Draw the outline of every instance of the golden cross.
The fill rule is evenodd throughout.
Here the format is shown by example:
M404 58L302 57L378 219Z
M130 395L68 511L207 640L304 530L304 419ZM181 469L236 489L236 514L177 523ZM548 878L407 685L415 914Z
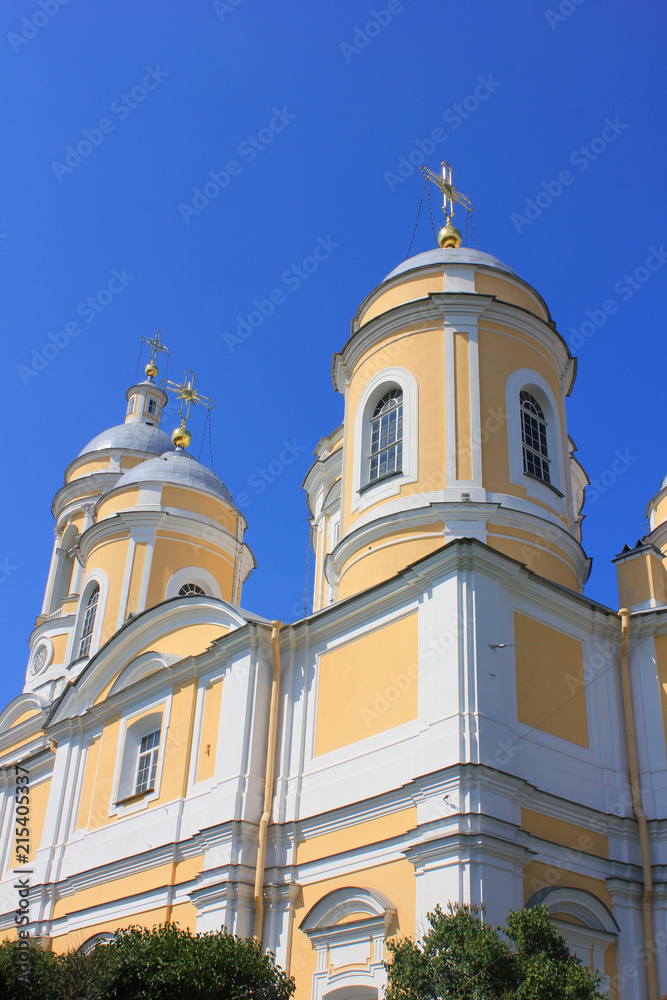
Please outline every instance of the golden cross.
M167 379L163 380L162 385L171 389L177 393L177 398L181 400L181 406L179 412L182 424L190 417L190 410L193 405L200 403L209 409L215 408L215 403L210 399L199 394L193 387L196 376L192 370L187 370L184 375L184 380L183 384L175 383Z
M149 339L143 336L140 339L141 342L146 344L149 346L151 353L151 361L154 361L156 356L160 353L165 353L167 357L171 356L171 352L161 341L161 332L156 329L153 339Z
M425 167L421 168L422 172L426 178L436 184L443 194L443 211L447 218L448 224L454 215L454 203L463 204L467 211L472 211L474 208L470 201L464 195L454 188L452 181L452 169L449 163L445 161L441 163L442 169L442 176L433 173ZM446 207L449 201L449 209Z

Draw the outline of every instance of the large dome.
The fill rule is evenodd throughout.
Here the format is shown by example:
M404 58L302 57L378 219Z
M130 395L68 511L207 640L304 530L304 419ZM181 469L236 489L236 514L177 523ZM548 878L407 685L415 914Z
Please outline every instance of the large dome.
M222 481L210 470L198 462L187 451L171 451L158 458L146 460L125 473L116 483L115 491L133 484L145 482L166 482L175 485L197 488L224 500L234 506L231 494Z
M77 457L81 457L92 452L113 449L131 450L151 454L159 455L174 449L170 436L155 425L139 422L122 424L112 427L97 435L82 449Z

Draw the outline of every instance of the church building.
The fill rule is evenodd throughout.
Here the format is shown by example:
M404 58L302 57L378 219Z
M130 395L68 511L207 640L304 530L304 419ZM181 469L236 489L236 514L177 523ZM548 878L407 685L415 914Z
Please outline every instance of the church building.
M539 293L496 256L463 246L449 214L436 248L405 259L361 302L332 366L333 387L344 399L344 423L321 437L304 483L311 515L314 571L312 612L294 623L271 621L244 609L242 589L256 562L245 540L246 522L222 481L188 452L188 406L199 399L191 378L167 387L182 401L183 421L171 437L160 424L167 396L157 376L162 344L155 339L145 377L118 399L120 424L102 431L92 422L82 436L96 435L72 458L54 499L55 543L44 559L45 594L32 631L24 691L0 713L0 920L4 937L17 935L16 912L26 913L31 936L53 951L90 947L127 925L174 921L197 932L221 929L259 938L297 982L297 1000L379 1000L384 994L388 938L422 933L427 912L448 902L484 904L488 922L503 923L510 908L545 904L560 932L614 1000L658 1000L667 989L667 477L648 504L650 532L616 557L620 612L583 595L590 564L580 537L587 477L568 431L565 402L575 383L576 363ZM17 877L29 880L29 894L17 898Z

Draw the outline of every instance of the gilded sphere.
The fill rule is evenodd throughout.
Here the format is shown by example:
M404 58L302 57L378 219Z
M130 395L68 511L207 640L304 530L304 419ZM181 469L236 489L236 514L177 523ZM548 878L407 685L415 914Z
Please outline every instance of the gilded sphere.
M189 446L192 436L190 432L187 428L184 423L172 432L171 439L175 447L186 448Z
M459 230L448 222L447 225L440 230L438 236L438 245L442 248L456 248L460 246L462 241L462 236Z
M158 369L154 361L150 361L146 366L145 370L145 374L150 378L154 378L158 373Z

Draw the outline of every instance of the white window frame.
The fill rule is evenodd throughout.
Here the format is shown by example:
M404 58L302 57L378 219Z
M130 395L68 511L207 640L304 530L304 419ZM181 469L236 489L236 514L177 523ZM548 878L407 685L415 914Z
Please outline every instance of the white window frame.
M204 590L206 595L222 600L222 594L220 586L213 574L202 568L195 566L190 566L177 571L168 581L165 594L165 600L179 596L180 587L187 583L192 583L198 585Z
M512 373L506 384L506 402L509 466L509 476L511 483L525 487L528 498L540 500L561 514L566 508L566 488L561 419L558 404L546 379L534 370L520 369ZM543 411L546 426L550 479L548 483L524 472L521 411L519 395L521 391L526 391L536 399Z
M109 816L120 816L146 808L160 793L172 699L172 693L168 692L127 710L121 718ZM154 789L137 795L135 792L139 751L142 737L156 730L160 728L160 741Z
M418 480L418 386L414 375L404 368L390 367L376 374L366 385L358 403L354 419L353 460L353 477L351 503L351 510L361 512L377 502L399 494L401 487ZM388 477L370 482L370 451L372 414L378 402L390 389L399 388L403 394L402 470Z
M81 589L81 594L75 627L72 632L72 637L70 649L66 662L70 663L81 658L78 654L88 600L92 589L96 583L99 587L99 595L93 631L87 659L92 658L99 649L101 644L103 626L108 592L108 578L102 570L96 569L87 576Z
M136 409L137 395L133 394L129 399L127 408L126 413L127 416L134 414Z
M157 416L158 412L158 401L155 397L147 396L145 406L145 415L150 416ZM154 403L154 408L152 411L149 404Z

